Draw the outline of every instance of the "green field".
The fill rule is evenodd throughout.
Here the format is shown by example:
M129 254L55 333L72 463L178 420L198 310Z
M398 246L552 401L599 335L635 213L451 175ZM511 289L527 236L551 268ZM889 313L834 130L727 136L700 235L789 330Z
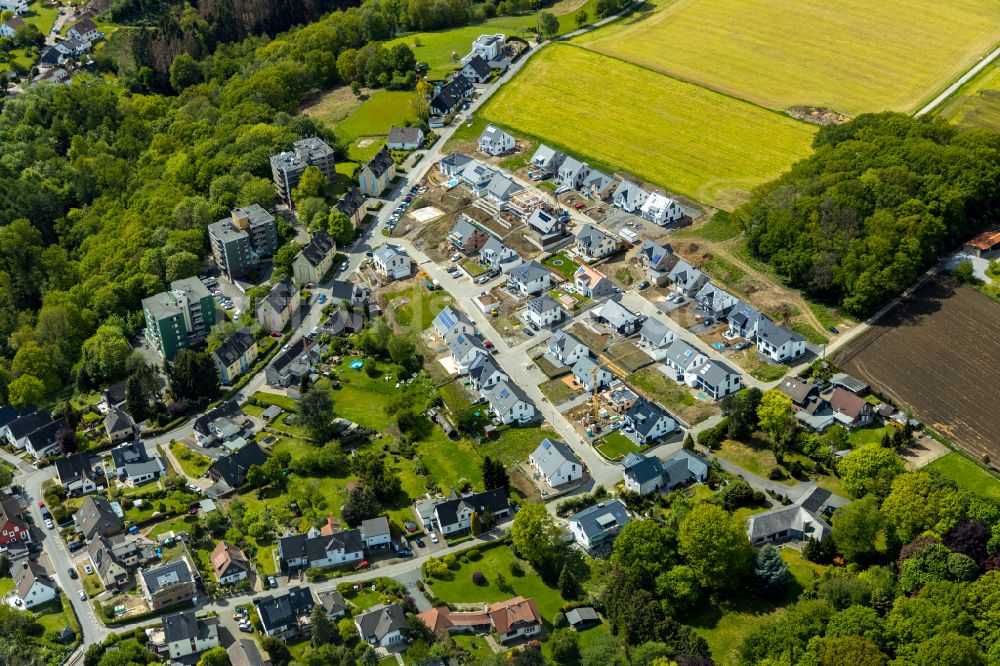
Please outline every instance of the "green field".
M964 86L936 112L938 116L966 126L1000 131L1000 67L994 62Z
M827 108L852 116L862 112L887 110L912 111L943 89L1000 41L1000 4L978 0L953 0L943 3L926 0L841 0L833 3L814 0L653 0L653 8L640 20L621 21L577 39L588 47L779 111L799 104Z
M192 479L199 479L206 473L212 462L208 457L192 450L179 441L172 441L169 446L170 450L179 463L184 474Z
M928 471L935 472L946 478L955 482L958 486L984 498L1000 501L1000 479L983 470L979 465L960 454L955 452L951 452L933 461L924 468Z
M808 154L815 128L781 115L626 62L572 46L555 43L530 59L521 73L490 99L481 115L520 134L544 141L610 171L623 170L693 199L721 207L731 207L744 199L753 187L777 177L795 161ZM591 91L600 91L600 95L587 95Z
M625 436L616 430L605 436L604 437L605 443L597 447L600 452L609 459L616 460L622 458L629 453L641 451L639 447Z
M395 323L400 327L413 328L414 334L429 328L437 314L446 307L454 305L454 298L444 290L429 291L422 284L405 290L385 294L386 310L393 310Z

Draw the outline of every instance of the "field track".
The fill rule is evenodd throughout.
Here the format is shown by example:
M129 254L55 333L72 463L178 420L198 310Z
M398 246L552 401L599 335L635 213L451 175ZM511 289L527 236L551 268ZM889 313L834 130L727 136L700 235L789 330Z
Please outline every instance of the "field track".
M834 359L844 370L865 380L876 390L892 398L899 406L911 408L916 417L977 458L988 453L993 460L1000 460L1000 397L995 380L1000 351L1000 306L970 287L958 285L952 278L939 276L931 279L883 317L865 333L837 353Z

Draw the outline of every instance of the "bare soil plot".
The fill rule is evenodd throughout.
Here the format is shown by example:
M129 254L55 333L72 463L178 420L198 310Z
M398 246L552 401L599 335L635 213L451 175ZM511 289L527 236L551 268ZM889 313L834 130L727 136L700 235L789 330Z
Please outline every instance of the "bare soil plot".
M644 368L627 378L627 382L641 395L662 405L669 411L689 425L695 425L720 412L718 404L709 400L702 400L695 398L690 389L669 380L655 365Z
M946 277L939 277L929 281L857 339L836 355L835 360L845 371L860 377L902 406L910 406L916 417L977 458L987 455L1000 460L1000 396L996 389L997 362L1000 357L1000 309L985 296Z
M581 322L577 322L572 326L565 330L578 338L594 352L601 352L607 347L610 336L605 334L600 334Z

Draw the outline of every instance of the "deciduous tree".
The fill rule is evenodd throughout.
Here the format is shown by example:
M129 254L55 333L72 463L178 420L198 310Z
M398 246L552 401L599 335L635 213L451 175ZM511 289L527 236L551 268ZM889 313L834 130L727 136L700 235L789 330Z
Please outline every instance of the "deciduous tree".
M695 573L702 587L717 590L733 590L751 574L754 554L745 529L721 508L710 504L697 504L687 515L679 526L678 537L679 553Z
M854 450L842 459L837 466L845 490L855 497L862 497L870 493L883 498L888 494L893 479L904 471L905 467L902 460L891 450L886 449L875 443L868 443Z

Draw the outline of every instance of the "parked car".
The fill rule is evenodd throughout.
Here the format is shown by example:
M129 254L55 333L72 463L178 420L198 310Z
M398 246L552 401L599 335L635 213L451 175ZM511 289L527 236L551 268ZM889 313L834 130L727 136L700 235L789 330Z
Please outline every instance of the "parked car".
M530 336L534 336L534 331L532 331L532 329L528 327L524 327L523 330L526 335Z
M84 570L87 575L92 575L94 570L90 564L87 564L84 566Z
M369 563L367 560L363 560L355 566L355 570L361 570L365 569L369 567Z
M283 335L279 332L272 332L271 334L270 332L270 337L277 338L283 337L281 336Z
M425 548L426 546L425 542L420 538L415 538L414 542L417 546L421 548Z
M736 344L733 348L738 351L741 350L748 348L752 344L748 341L745 340L741 342Z
M492 342L492 341L487 340L483 342L483 346L487 349L491 349L495 346Z
M68 548L70 552L74 552L82 549L85 545L83 541L73 541L68 544Z
M437 535L438 534L431 532L430 537L431 542L436 544L440 541Z
M830 332L835 334L839 334L839 329L835 326L830 326L829 329Z
M645 280L639 283L638 288L638 289L642 290L646 289L650 286L650 282Z
M47 529L54 529L54 524L52 520L50 519L45 519L45 525Z
M347 261L343 261L340 267L341 272L347 270L349 265Z
M586 206L583 202L579 202L574 205L575 210L576 209L578 210L582 210L587 207Z
M326 302L327 298L326 294L320 294L320 295L317 300L318 300L318 303L322 305Z
M76 569L72 567L71 566L68 570L68 572L69 576L73 579L78 579L78 574Z
M242 621L238 624L238 628L241 632L250 633L254 632L253 626L247 621Z
M80 600L86 602L87 600L87 596L85 591L81 590L79 591L78 592L78 596Z

